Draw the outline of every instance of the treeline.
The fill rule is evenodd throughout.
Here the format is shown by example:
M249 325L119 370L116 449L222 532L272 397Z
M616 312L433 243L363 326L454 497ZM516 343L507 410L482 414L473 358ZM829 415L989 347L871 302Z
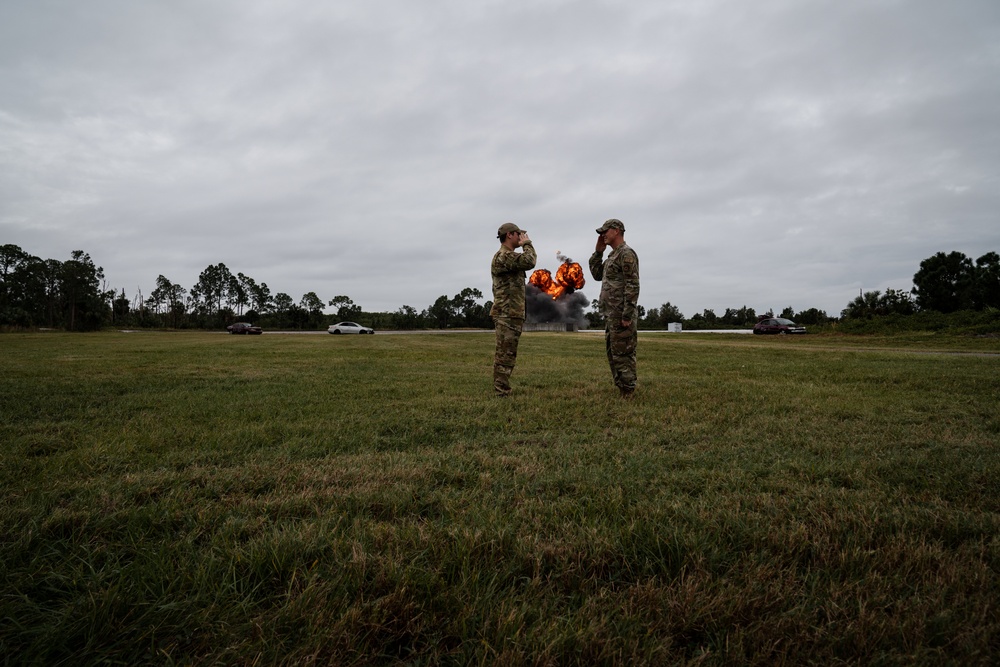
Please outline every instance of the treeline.
M465 288L451 298L444 294L422 311L405 304L393 313L367 313L347 295L337 295L325 302L313 291L296 300L285 292L273 293L268 285L240 272L234 273L223 263L207 266L194 285L187 288L159 274L149 296L138 293L130 298L123 289L109 289L102 269L84 251L74 251L68 261L42 260L12 244L0 245L0 325L9 328L55 328L77 331L96 330L106 326L146 328L221 328L235 321L246 320L273 329L316 330L342 320L356 320L366 325L384 329L408 329L462 327L492 328L489 312L493 302L478 303L484 297L479 289ZM334 314L323 313L328 306L336 309Z
M0 247L0 325L19 328L40 327L62 328L80 331L101 328L108 314L108 293L102 289L104 277L102 268L95 266L89 255L81 251L73 251L70 259L62 262L50 259L44 260L24 252L18 246L7 244Z
M865 292L850 302L841 315L843 319L867 319L889 315L908 315L929 311L946 314L962 311L982 311L1000 308L1000 254L991 251L973 261L961 252L939 253L922 261L913 279L913 288L909 293L899 290L889 289L883 294L878 291Z
M478 289L466 287L454 296L443 295L421 311L407 304L392 312L367 312L345 294L325 300L310 291L297 300L285 292L272 293L268 285L240 272L234 273L223 263L208 266L189 289L158 275L154 288L148 296L138 293L129 299L124 290L108 289L103 270L84 251L73 251L69 260L41 260L12 244L0 245L0 328L58 328L73 331L95 330L106 327L219 329L237 320L247 320L271 329L316 330L342 320L352 320L377 329L492 328L489 312L492 305ZM787 306L777 315L809 326L836 324L845 330L863 330L861 323L890 318L899 326L940 327L943 319L931 314L988 313L988 317L961 318L989 328L1000 308L1000 254L989 252L974 261L959 252L939 253L921 262L910 291L891 289L861 293L837 317L815 308L797 311ZM710 308L688 318L669 302L653 309L638 308L640 329L663 329L677 321L686 329L745 328L753 326L760 316L776 315L744 306L725 309L720 315ZM585 316L593 327L604 327L595 299ZM336 310L332 315L323 312L328 306Z
M686 330L722 329L741 329L751 327L758 321L758 313L752 308L744 306L737 308L726 308L720 316L712 309L707 309L688 318L675 306L668 302L657 308L653 308L648 311L639 306L639 329L666 329L670 323L681 323ZM834 320L825 311L814 308L796 312L790 305L777 315L807 325L825 324ZM771 311L759 315L774 316Z
M913 278L913 288L909 291L892 289L864 292L850 302L837 317L815 308L798 311L789 306L776 315L804 325L836 325L841 331L922 330L936 330L948 328L948 323L971 330L994 329L1000 313L1000 254L990 251L974 261L960 252L954 251L949 253L940 252L922 261ZM752 327L757 321L758 315L751 307L727 308L721 317L709 308L688 318L669 302L647 312L640 307L640 328L660 329L674 322L682 323L685 329L738 328ZM768 311L759 315L771 317L776 314Z
M889 334L905 331L944 331L995 335L1000 329L1000 254L990 251L974 261L962 253L953 251L949 253L940 252L922 261L913 279L913 287L909 292L891 289L865 292L852 300L842 312L838 330L847 333L870 333Z

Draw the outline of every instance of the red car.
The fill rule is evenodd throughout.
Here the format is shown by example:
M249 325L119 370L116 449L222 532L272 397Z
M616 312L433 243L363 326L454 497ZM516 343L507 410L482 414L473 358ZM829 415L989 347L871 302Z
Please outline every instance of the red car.
M792 321L784 318L761 318L754 327L753 334L805 334L806 330L804 326L799 325Z
M251 323L241 322L237 322L226 327L231 334L262 334L263 332L261 327L252 325Z

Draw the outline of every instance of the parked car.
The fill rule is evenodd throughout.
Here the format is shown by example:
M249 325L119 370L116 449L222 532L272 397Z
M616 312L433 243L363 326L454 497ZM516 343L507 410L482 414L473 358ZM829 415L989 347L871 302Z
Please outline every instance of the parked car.
M353 322L341 322L328 327L328 333L333 334L375 334L374 330L371 328L363 326Z
M803 334L807 333L805 327L785 318L763 318L753 327L753 334Z
M261 327L252 325L251 323L243 322L236 322L226 327L231 334L262 334L263 332Z

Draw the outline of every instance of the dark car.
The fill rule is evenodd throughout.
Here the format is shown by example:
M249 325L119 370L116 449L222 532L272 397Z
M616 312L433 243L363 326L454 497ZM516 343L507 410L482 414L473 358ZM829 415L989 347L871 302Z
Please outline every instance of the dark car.
M231 334L262 334L263 332L261 327L252 325L251 323L241 322L237 322L226 327Z
M763 318L753 327L753 334L805 334L806 330L804 326L799 325L792 321L784 318Z

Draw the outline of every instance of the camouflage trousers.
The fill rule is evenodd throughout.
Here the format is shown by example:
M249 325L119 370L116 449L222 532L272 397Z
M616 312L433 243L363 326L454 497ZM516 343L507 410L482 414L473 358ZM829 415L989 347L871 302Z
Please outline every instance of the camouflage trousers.
M637 380L636 361L637 333L637 324L635 320L631 322L629 327L623 327L620 319L608 319L606 323L606 351L613 380L615 384L623 394L629 394L635 390Z
M522 329L524 320L520 318L509 318L501 317L495 319L496 341L493 374L494 389L497 395L505 396L511 394L510 378L515 366L518 344Z

